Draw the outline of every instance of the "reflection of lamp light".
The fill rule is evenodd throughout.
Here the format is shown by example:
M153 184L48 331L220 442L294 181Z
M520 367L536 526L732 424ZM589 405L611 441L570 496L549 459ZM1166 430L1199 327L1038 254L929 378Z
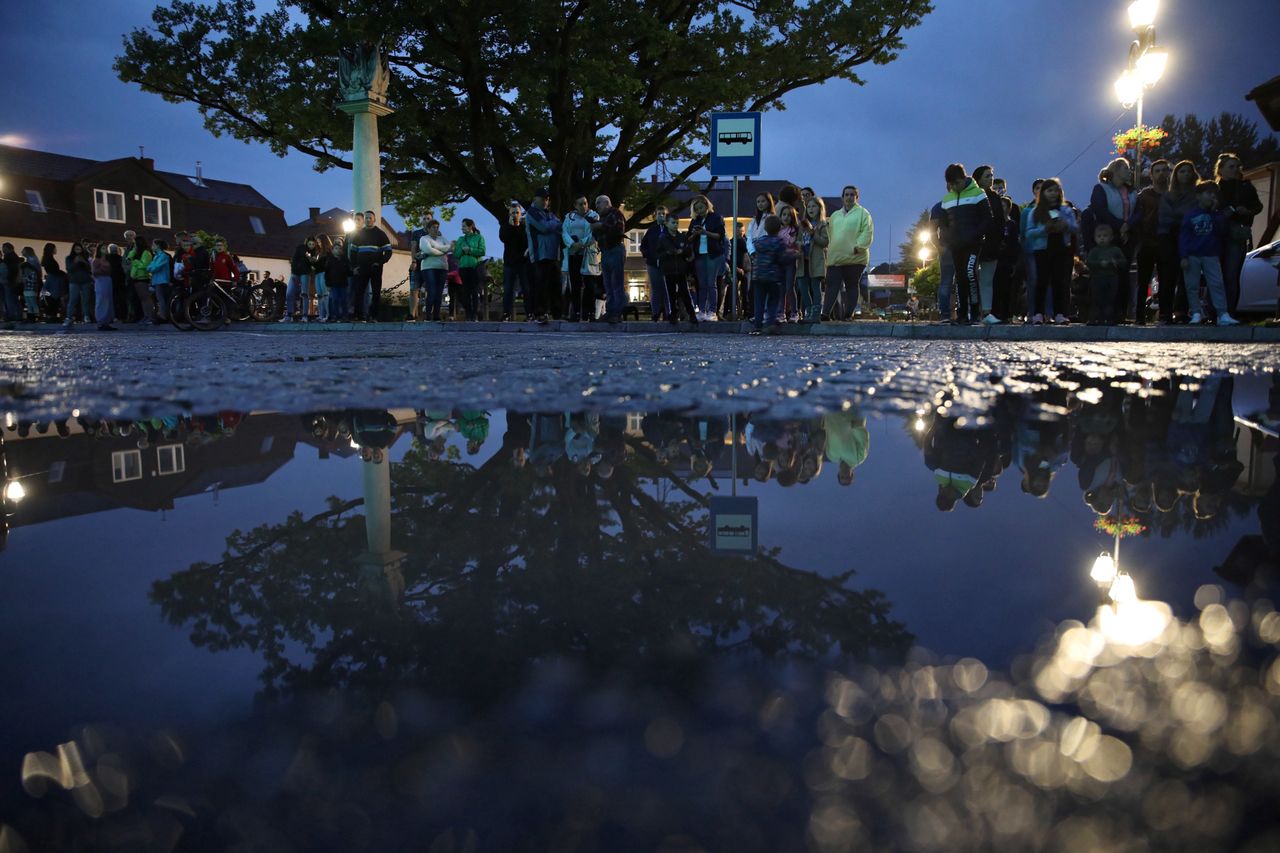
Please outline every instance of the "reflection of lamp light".
M1141 81L1135 73L1126 69L1114 83L1114 88L1117 98L1125 108L1131 107L1141 98L1143 89Z
M17 503L23 500L26 494L25 489L20 481L16 480L12 480L7 483L4 492L5 499L13 503Z
M1112 582L1108 595L1115 604L1130 604L1137 601L1137 594L1135 585L1130 575L1120 571Z
M1102 552L1095 561L1090 575L1093 580L1100 585L1108 585L1113 583L1117 578L1116 564L1110 552Z
M922 432L926 429L926 424L923 418L917 417L914 423L914 428L916 432Z
M352 449L359 450L360 446L353 438L350 442L350 446Z
M1128 7L1127 11L1131 27L1136 30L1143 29L1153 25L1158 10L1159 0L1134 0Z
M1144 87L1151 88L1158 82L1165 70L1169 56L1168 52L1162 49L1155 48L1145 52L1136 61L1137 76Z

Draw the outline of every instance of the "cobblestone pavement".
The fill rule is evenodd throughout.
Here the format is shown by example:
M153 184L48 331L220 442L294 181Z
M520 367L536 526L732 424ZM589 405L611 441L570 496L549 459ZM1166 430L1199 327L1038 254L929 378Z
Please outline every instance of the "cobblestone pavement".
M983 410L999 393L1023 391L1041 382L1073 382L1082 375L1128 381L1172 375L1202 376L1214 371L1257 372L1280 370L1280 349L1267 344L1213 343L925 341L882 338L774 337L669 334L583 335L549 333L499 334L481 331L436 335L355 331L340 335L286 335L247 331L227 331L211 334L56 335L15 333L0 334L0 386L6 413L29 418L65 417L73 409L114 417L217 409L294 411L344 407L459 406L480 408L634 410L768 411L778 415L810 413L854 402L879 410L910 410L947 387L961 409Z

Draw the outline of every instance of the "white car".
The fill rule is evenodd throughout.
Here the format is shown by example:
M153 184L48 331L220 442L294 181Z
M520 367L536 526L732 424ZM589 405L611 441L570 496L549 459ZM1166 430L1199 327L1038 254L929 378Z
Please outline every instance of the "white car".
M1258 248L1247 254L1241 274L1240 293L1237 310L1241 313L1263 313L1274 315L1277 311L1277 302L1280 298L1280 240Z

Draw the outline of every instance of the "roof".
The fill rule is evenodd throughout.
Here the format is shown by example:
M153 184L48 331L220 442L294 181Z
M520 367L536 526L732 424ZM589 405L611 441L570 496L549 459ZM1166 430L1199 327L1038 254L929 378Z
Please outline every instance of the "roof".
M99 161L4 145L0 145L0 173L23 175L58 181L71 181L99 165Z
M177 191L193 199L206 202L261 208L273 208L277 207L250 185L205 178L198 185L194 176L156 170L154 174L173 187Z

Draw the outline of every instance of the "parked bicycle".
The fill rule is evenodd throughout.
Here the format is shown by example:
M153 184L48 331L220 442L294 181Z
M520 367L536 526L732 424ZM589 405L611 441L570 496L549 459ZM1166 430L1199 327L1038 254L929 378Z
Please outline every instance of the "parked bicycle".
M215 279L209 286L195 291L184 299L182 314L186 321L197 330L204 331L216 330L233 321L269 322L275 317L275 294L259 284L247 284Z

